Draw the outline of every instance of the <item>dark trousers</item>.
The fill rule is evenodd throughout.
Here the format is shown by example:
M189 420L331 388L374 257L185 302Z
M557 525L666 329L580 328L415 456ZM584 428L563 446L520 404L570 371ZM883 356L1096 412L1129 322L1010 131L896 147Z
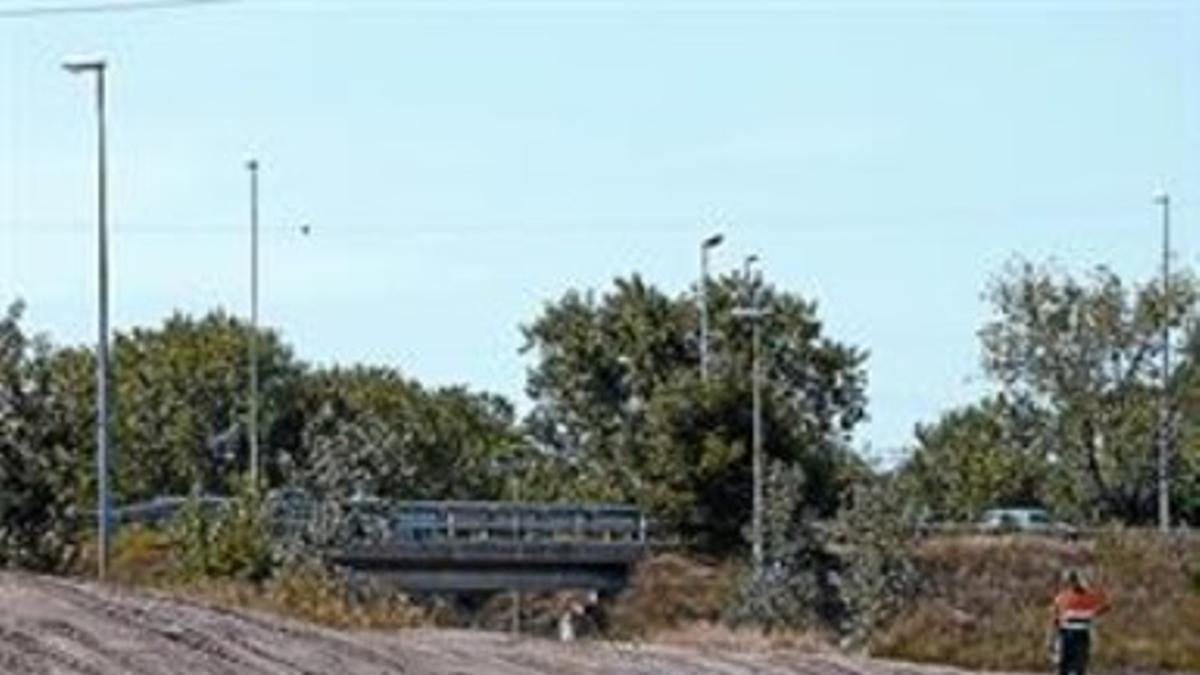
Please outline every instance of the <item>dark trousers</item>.
M1059 660L1058 675L1086 675L1090 648L1090 630L1075 630L1061 629L1059 633Z

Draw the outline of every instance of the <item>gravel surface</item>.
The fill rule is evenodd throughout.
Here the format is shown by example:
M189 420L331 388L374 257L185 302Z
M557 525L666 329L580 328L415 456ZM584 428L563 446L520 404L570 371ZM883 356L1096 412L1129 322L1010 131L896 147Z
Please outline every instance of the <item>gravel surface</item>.
M738 675L750 673L792 675L963 675L964 671L850 659L845 657L781 651L749 652L657 645L586 642L565 645L539 639L515 639L503 634L440 630L414 630L395 632L340 632L257 614L231 611L173 597L107 588L76 581L19 574L0 574L0 672L19 674L74 674L92 675L190 673L221 675L358 675L396 673L419 675L602 675L616 674L675 675Z

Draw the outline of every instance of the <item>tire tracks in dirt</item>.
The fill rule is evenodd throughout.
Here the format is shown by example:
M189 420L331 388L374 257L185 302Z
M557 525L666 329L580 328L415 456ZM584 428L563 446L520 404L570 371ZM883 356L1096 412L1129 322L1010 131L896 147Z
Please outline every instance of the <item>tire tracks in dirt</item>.
M193 673L203 675L621 675L971 675L961 670L860 659L829 652L724 649L714 645L678 645L587 641L566 645L540 639L462 630L415 629L399 631L337 631L251 611L224 608L194 599L102 586L76 580L0 572L0 673L31 675L159 675L165 673Z

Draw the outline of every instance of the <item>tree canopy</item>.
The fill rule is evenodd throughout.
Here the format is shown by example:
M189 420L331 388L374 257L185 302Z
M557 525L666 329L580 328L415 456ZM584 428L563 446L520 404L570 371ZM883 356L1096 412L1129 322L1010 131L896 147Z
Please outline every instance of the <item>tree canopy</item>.
M1051 266L1018 261L996 276L986 294L994 313L980 331L984 369L995 385L996 395L981 403L949 412L935 424L918 428L915 454L904 470L930 507L949 516L977 515L980 508L1008 501L1045 504L1065 516L1088 521L1118 520L1132 525L1152 522L1156 515L1156 459L1161 417L1159 406L1163 394L1162 331L1165 322L1173 329L1176 343L1184 346L1167 374L1170 402L1168 433L1173 450L1170 478L1179 517L1196 520L1197 454L1200 440L1194 420L1200 408L1197 362L1196 312L1200 287L1188 271L1176 273L1165 294L1161 280L1129 285L1107 267L1097 267L1080 278Z
M734 307L753 303L768 310L763 324L764 452L770 458L802 466L811 487L805 506L829 512L836 508L845 467L852 462L847 435L865 415L865 352L825 336L813 303L755 279L733 274L715 279L707 289L710 323L710 373L706 382L698 377L698 314L693 294L670 296L635 276L615 279L612 289L601 295L571 291L545 307L540 316L524 327L526 350L534 359L528 378L528 393L534 404L526 427L542 457L571 478L556 485L558 493L579 498L629 500L648 508L672 531L704 548L727 550L738 543L750 509L750 397L751 325L734 317Z

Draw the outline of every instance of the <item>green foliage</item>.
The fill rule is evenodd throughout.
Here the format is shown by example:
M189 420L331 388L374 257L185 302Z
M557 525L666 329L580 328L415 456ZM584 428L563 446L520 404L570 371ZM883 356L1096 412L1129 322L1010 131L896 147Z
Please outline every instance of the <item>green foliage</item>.
M1174 280L1166 303L1158 283L1128 290L1116 274L1105 268L1097 268L1086 282L1026 263L1011 269L994 283L989 295L997 316L981 330L987 371L1007 390L1034 402L1051 413L1052 425L1047 436L1051 451L1082 489L1080 511L1098 511L1099 515L1146 523L1154 514L1155 386L1161 376L1156 359L1162 347L1160 329L1169 312L1172 325L1179 326L1196 305L1197 289L1194 279L1182 274Z
M525 424L538 452L526 472L538 493L553 497L633 501L651 510L665 528L701 550L728 552L743 541L741 534L750 507L750 325L733 317L732 309L753 297L771 312L763 327L765 453L772 459L801 464L813 487L804 494L809 506L827 514L833 513L851 461L845 449L846 435L864 415L864 353L823 336L814 305L796 296L739 276L722 277L707 288L711 327L709 380L698 379L697 314L691 296L671 298L635 276L616 280L614 290L600 297L571 290L525 327L526 351L536 356L528 378L528 391L536 406ZM547 486L544 481L555 474L563 477Z
M842 551L842 569L839 581L840 596L845 608L845 617L841 628L849 643L863 646L874 631L895 617L914 597L919 587L920 575L915 562L916 520L913 513L906 509L899 492L888 480L857 485L850 508L843 510L835 522L834 537Z
M336 369L314 373L305 381L302 405L305 421L296 451L288 456L291 480L322 496L345 498L357 494L396 499L483 499L499 497L504 487L505 459L517 445L511 406L496 396L472 393L460 387L428 390L388 368L356 368L347 370Z
M1184 336L1169 376L1172 421L1170 478L1174 517L1183 522L1200 522L1200 397L1200 325L1195 318L1200 285L1188 271L1173 277L1166 302L1160 280L1130 287L1108 268L1098 267L1081 280L1053 268L1022 262L1009 267L993 281L987 295L995 313L980 332L985 369L998 386L998 393L979 402L944 414L936 423L917 427L917 444L900 474L904 492L933 519L969 520L991 506L1044 505L1063 518L1082 523L1115 520L1131 524L1152 523L1157 513L1156 459L1162 402L1161 333L1169 308L1170 326Z
M774 631L788 629L806 630L835 628L841 625L846 610L837 585L841 562L832 548L828 532L818 527L810 512L804 510L802 497L806 480L801 470L777 462L771 465L766 484L764 518L764 568L761 574L750 568L743 572L735 599L727 609L725 619L735 625L755 625Z
M176 551L177 576L182 580L216 578L255 581L265 579L273 568L276 560L267 530L262 500L258 492L246 482L226 508L215 513L202 508L202 503L194 496L176 517L172 527L171 539Z
M207 493L227 494L235 491L237 476L247 471L250 328L241 320L217 310L198 319L177 313L155 328L138 328L115 335L112 360L113 432L116 443L115 501L122 504L164 494L186 494L198 486ZM264 467L270 476L278 476L276 458L281 450L296 445L296 413L292 406L303 369L273 331L260 330L258 337L260 380L260 450ZM94 355L90 348L67 348L53 353L54 370L67 385L71 415L64 420L79 452L94 454Z
M803 507L804 475L794 467L775 464L769 474L764 524L764 568L760 574L750 570L744 575L738 594L726 617L731 623L756 625L771 630L792 629L830 631L840 634L848 645L863 645L872 632L893 618L914 596L921 578L914 563L915 519L902 503L902 495L890 481L865 482L855 487L850 502L833 521L818 523Z
M935 424L918 426L916 432L917 443L909 460L900 471L900 486L913 504L919 506L927 518L935 521L972 522L987 508L1006 506L1030 506L1053 501L1055 480L1063 473L1046 457L1042 432L1046 427L1045 415L1029 406L1015 404L1000 396L947 412Z
M74 529L79 523L76 499L80 462L71 443L72 439L62 421L71 415L61 395L62 387L52 368L48 345L43 340L26 337L19 324L23 308L19 303L10 307L0 322L0 566L14 566L46 571L66 570L77 552Z
M505 400L455 387L428 390L388 368L357 368L308 371L272 331L259 331L258 340L260 379L260 448L267 485L321 472L313 463L326 468L340 464L333 459L362 450L377 456L354 470L381 473L379 489L386 494L470 497L496 495L503 485L495 464L514 445L513 412ZM186 494L195 489L214 495L236 492L238 477L248 470L248 356L251 333L243 322L220 311L197 318L176 314L158 327L117 334L114 350L113 380L116 457L115 503L125 503L164 494ZM39 341L37 357L21 367L42 369L43 390L25 392L29 400L48 407L53 437L82 458L94 455L95 360L87 348L52 349ZM89 476L81 487L94 490Z

